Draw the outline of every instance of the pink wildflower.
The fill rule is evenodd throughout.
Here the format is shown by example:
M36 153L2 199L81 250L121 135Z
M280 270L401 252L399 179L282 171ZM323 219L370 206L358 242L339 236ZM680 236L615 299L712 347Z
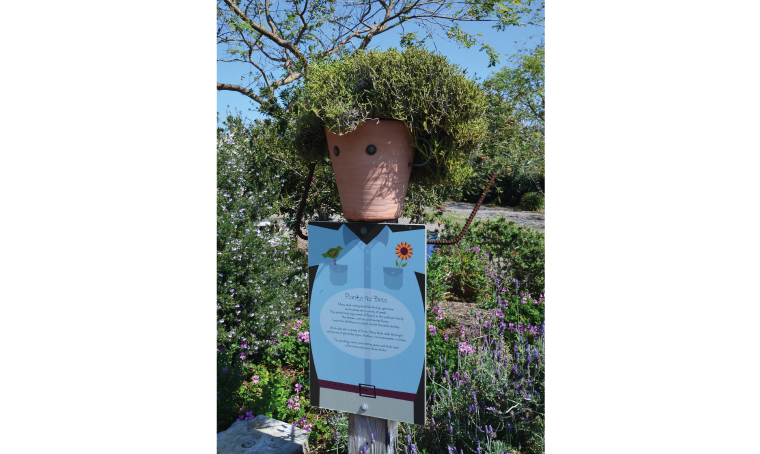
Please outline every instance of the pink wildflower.
M459 350L460 354L464 355L468 355L473 353L473 347L469 344L465 342L461 342L459 346Z

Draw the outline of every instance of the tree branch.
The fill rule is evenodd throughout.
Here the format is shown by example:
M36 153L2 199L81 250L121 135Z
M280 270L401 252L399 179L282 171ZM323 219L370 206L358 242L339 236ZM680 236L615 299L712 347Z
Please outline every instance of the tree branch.
M217 82L217 91L234 91L242 94L248 97L262 105L266 103L267 101L254 93L250 89L237 85L229 84L225 84Z
M245 21L256 31L280 46L289 50L300 60L305 67L308 67L308 63L307 59L299 49L292 43L279 37L279 36L256 23L252 20L234 4L232 0L223 0L239 17Z

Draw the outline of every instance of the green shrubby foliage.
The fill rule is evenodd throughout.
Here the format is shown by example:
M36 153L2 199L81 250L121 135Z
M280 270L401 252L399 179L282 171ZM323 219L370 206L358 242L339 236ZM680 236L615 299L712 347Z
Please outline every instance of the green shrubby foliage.
M538 211L544 208L544 198L542 194L534 192L529 192L522 196L520 204L523 209L531 211Z
M502 206L518 207L524 194L537 191L544 192L545 184L544 174L529 175L524 173L515 173L510 170L506 170L505 173L500 173L484 199L484 203ZM463 200L472 203L476 203L482 193L485 182L476 185L477 177L473 177L464 188ZM490 177L485 165L483 167L479 166L474 167L477 175L482 175L483 178ZM495 171L495 169L488 169Z
M292 232L286 230L276 218L292 203L293 193L298 191L299 169L287 165L284 158L287 148L276 122L258 122L250 126L231 116L218 131L217 152L218 191L217 246L217 316L218 323L217 406L217 431L225 430L237 419L252 418L261 413L310 430L311 444L330 437L330 428L326 421L308 406L308 319L304 318L307 311L307 256L297 248ZM312 202L311 208L317 210L319 206Z
M457 356L457 344L453 339L445 337L443 333L450 328L455 327L456 322L447 315L445 310L439 305L435 305L429 304L429 309L427 313L428 332L426 357L428 362L435 360L439 361L443 360L456 362ZM435 326L434 334L430 332L429 326ZM429 388L428 393L433 391Z
M475 177L469 180L464 187L464 195L474 202L481 194L484 183L495 171L500 175L485 198L486 203L495 202L502 205L517 206L523 194L527 192L544 191L544 134L545 130L544 95L544 69L545 65L544 46L540 46L530 51L523 51L511 57L511 64L490 76L483 84L488 93L488 107L486 114L488 132L474 165Z
M327 156L327 143L319 129L325 125L332 132L343 134L353 131L357 126L370 119L393 119L403 121L409 127L418 150L416 161L423 162L432 150L432 160L425 166L413 169L412 180L426 186L444 183L455 186L462 185L472 173L471 161L486 133L486 122L483 116L486 108L486 98L481 86L464 76L463 72L441 55L416 47L410 47L402 51L391 49L384 51L360 51L342 58L314 66L309 73L301 90L303 102L291 103L293 110L294 140L307 163Z
M306 255L297 249L292 235L280 227L273 217L279 211L284 184L282 169L270 156L257 150L257 140L251 140L251 134L239 120L230 119L226 129L219 128L217 146L217 302L219 345L249 356L255 354L265 340L270 340L283 330L285 321L291 318L297 306L304 305L306 298Z
M462 247L455 245L434 248L434 253L427 263L428 285L428 301L440 301L450 297L469 302L476 302L485 296L483 290L488 288L489 279L494 277L490 269L489 257L477 247Z
M494 272L494 282L499 281L503 287L514 288L514 283L517 279L517 290L528 292L535 296L544 293L545 271L545 235L527 227L516 224L501 217L497 220L474 220L468 231L458 245L460 249L476 247L483 253L488 254L489 266L489 272ZM452 239L459 233L446 229L442 232L441 239Z

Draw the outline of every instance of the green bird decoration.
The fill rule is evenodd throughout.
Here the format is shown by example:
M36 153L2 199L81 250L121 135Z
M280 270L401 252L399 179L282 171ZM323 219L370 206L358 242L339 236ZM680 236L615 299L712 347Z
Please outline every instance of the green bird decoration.
M343 248L340 246L335 247L337 248L330 248L327 252L322 254L323 257L327 258L331 258L334 260L334 264L337 265L336 260L340 252Z

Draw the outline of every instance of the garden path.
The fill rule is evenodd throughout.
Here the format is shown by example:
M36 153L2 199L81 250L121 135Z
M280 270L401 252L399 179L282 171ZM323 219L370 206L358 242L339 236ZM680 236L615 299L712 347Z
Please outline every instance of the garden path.
M476 214L475 219L483 220L488 219L495 220L502 216L508 221L514 221L515 224L524 225L545 234L545 214L544 210L537 212L526 211L513 207L506 207L482 205ZM447 202L443 204L445 205L444 216L456 219L462 227L473 210L475 204L471 203ZM437 224L429 223L427 226L428 231L436 230ZM403 218L398 221L401 223L409 222L409 218Z

